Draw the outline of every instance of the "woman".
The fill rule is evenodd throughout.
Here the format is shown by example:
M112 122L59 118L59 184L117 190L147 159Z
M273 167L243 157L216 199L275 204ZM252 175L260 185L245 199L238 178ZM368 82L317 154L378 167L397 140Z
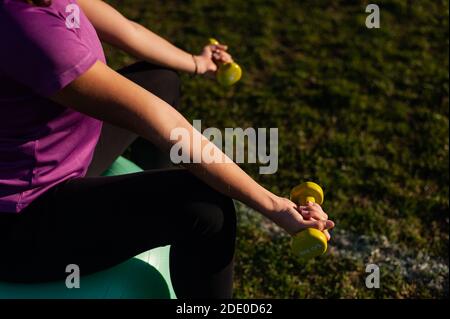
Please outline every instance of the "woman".
M290 200L276 196L255 182L234 163L188 163L185 169L148 170L140 173L109 177L98 176L139 136L150 141L167 154L176 141L170 139L170 132L176 128L185 128L191 136L198 134L177 109L179 81L174 70L200 74L215 73L218 64L233 60L224 45L207 45L200 55L192 55L176 47L147 29L127 19L107 4L99 0L0 0L0 36L4 45L0 53L0 280L32 282L62 279L66 276L65 269L68 264L77 264L84 275L110 267L142 252L163 245L171 244L171 276L177 296L183 298L228 298L232 296L232 272L235 238L235 214L232 197L259 211L292 235L307 227L315 227L326 232L335 225L317 204L299 207ZM117 72L107 66L99 39L135 56L143 61ZM193 158L198 150L185 144L185 149ZM210 145L209 141L203 138L202 146Z

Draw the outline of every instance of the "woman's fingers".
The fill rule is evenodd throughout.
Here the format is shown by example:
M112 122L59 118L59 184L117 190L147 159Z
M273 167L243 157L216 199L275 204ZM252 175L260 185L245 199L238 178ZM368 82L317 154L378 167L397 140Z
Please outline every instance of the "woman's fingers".
M220 44L216 45L208 45L204 47L203 51L202 56L210 60L211 63L208 63L208 64L205 71L208 72L213 72L213 73L217 71L217 65L234 62L230 54L225 51L228 49L228 46Z
M231 57L227 52L223 51L217 51L213 53L213 58L217 61L224 63L228 63L233 61Z
M325 229L325 221L319 220L311 219L309 220L305 220L304 223L305 228L315 228L322 231Z
M305 220L304 222L304 226L305 224L306 228L315 228L320 230L323 231L327 229L330 229L334 227L334 222L333 222L330 220L322 221L324 220L317 220L312 219L308 220Z
M327 219L328 217L321 209L319 205L317 206L312 205L304 206L299 206L287 199L283 199L282 204L279 210L280 213L274 215L275 219L274 220L277 224L286 230L289 234L294 235L307 228L314 228L323 232L329 241L331 237L328 230L334 228L334 222Z
M305 206L299 206L288 199L282 198L277 204L273 213L268 216L271 219L290 234L293 235L307 228L315 228L323 231L328 240L331 238L328 230L334 227L334 222L327 219L329 217L316 207L312 206L307 210ZM306 219L304 215L308 215Z
M322 220L326 220L328 219L328 215L324 212L320 206L320 205L313 203L311 203L306 206L299 206L299 211L305 219L313 218L316 219Z
M213 54L216 53L222 53L220 52L226 53L226 52L228 48L228 47L220 45L211 45L207 47Z
M325 223L325 229L328 229L326 230L334 228L335 224L333 221L329 220L328 219Z
M220 45L210 45L209 47L212 51L212 55L214 59L220 62L225 63L233 62L231 55L226 52L228 48L226 45L222 45L218 44Z
M202 55L210 57L212 57L215 51L213 48L213 46L209 45L207 46L205 46L202 52Z
M310 219L323 220L327 220L328 218L328 216L327 215L316 210L309 210L304 208L300 208L300 212L305 219Z
M225 63L229 63L233 62L233 60L231 56L231 55L224 51L221 51L220 54L221 61L223 61Z
M226 51L228 50L228 46L221 44L217 44L219 45L210 45L210 47L211 47L213 51L218 50Z
M328 242L331 238L331 236L328 230L328 229L332 229L334 226L334 222L328 220L328 217L325 213L326 217L325 219L324 215L319 213L315 211L311 212L313 213L306 213L306 217L307 216L309 216L309 221L310 220L314 220L318 223L311 223L311 226L320 230L324 233ZM303 213L302 214L303 217L305 214ZM305 218L307 222L308 218Z

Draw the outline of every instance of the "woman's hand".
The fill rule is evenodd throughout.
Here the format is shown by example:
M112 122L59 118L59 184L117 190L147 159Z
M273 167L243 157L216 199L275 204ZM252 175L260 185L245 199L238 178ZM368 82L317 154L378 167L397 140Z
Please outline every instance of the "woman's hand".
M294 235L302 230L306 228L315 228L323 231L329 241L330 237L328 230L334 227L334 222L328 219L328 215L322 210L321 206L315 203L309 203L305 206L298 206L293 202L286 198L278 197L274 199L273 206L270 211L263 214L281 227L287 232L292 235Z
M208 45L204 47L202 52L200 55L194 56L194 58L197 64L197 73L204 75L213 75L218 69L218 65L226 63L233 62L231 55L227 51L228 47L224 45L219 44L217 45Z

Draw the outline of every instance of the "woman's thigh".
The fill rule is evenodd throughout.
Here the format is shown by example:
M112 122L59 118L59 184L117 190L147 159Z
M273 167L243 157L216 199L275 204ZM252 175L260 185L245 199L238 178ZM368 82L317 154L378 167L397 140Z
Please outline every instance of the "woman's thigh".
M33 281L49 280L65 277L65 267L69 264L77 264L84 274L100 270L112 266L147 250L169 244L186 243L190 241L197 243L213 238L225 228L233 229L235 221L232 201L214 190L184 169L151 171L108 177L97 177L74 179L61 184L50 191L27 208L20 223L16 223L11 231L17 238L2 242L9 252L2 255L9 261L0 266L0 277L2 272L10 272L10 280Z

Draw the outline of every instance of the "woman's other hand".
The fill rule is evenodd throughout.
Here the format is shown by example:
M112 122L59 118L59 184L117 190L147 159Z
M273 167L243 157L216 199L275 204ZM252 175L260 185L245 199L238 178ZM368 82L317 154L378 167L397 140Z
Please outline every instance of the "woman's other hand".
M197 64L197 73L204 75L214 75L220 65L226 63L233 62L231 55L227 51L228 47L225 45L219 44L217 45L208 45L204 47L201 54L193 57Z
M315 228L324 232L328 240L331 238L328 230L334 227L334 222L328 219L328 215L322 210L321 206L315 203L309 203L305 206L298 206L293 202L286 198L277 197L273 203L273 207L267 212L264 215L270 219L290 234L293 235L307 228Z

